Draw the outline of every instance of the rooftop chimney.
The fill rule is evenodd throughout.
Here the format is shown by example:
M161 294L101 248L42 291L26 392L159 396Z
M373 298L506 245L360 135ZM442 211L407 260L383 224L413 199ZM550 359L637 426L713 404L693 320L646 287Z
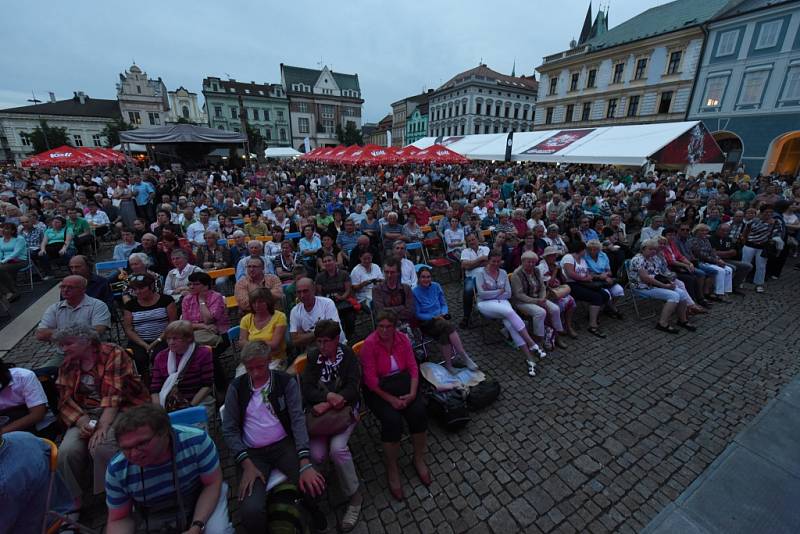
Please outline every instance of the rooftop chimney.
M85 104L86 100L86 96L84 92L83 91L79 91L77 94L80 104Z
M55 103L56 101L55 93L51 91L50 93L49 91L49 100L51 103Z

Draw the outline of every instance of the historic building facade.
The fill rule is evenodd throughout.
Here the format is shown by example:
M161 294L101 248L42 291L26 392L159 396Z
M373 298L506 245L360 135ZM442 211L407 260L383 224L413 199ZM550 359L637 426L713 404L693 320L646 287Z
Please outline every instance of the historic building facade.
M105 147L108 141L102 133L108 123L120 119L120 110L117 100L105 99L93 99L81 92L75 92L72 99L57 101L52 93L48 102L40 104L0 110L0 161L20 161L33 154L33 147L28 136L44 120L49 127L66 128L72 146Z
M308 139L310 150L319 146L334 146L338 144L336 133L338 125L344 130L350 122L357 131L361 129L363 100L357 74L345 74L332 71L326 66L319 70L291 66L281 63L281 83L289 99L292 125L292 145L296 150L305 151L305 139Z
M723 13L709 24L708 39L694 89L689 118L703 121L726 153L728 166L733 169L742 164L750 175L775 172L796 175L800 169L800 3L789 1L746 0L730 10Z
M407 124L411 116L417 109L420 105L427 105L430 96L434 91L432 89L415 96L405 98L391 104L392 108L392 146L399 147L405 146L411 142L407 140ZM419 128L419 118L415 127Z
M716 15L728 4L728 0L678 0L650 9L608 30L607 12L600 11L593 23L590 7L578 42L572 42L569 49L546 57L537 70L541 73L535 123L537 129L557 128L561 126L582 127L686 120L694 81L704 42L703 24Z
M404 146L413 143L422 138L427 136L428 126L428 115L429 105L427 100L416 105L414 110L406 119Z
M116 89L119 108L122 118L133 126L146 128L160 126L166 122L169 109L168 94L164 83L161 78L152 79L135 64L126 71L120 74Z
M194 124L203 125L207 124L207 117L204 111L198 104L197 94L189 91L183 87L179 87L177 90L168 92L169 111L167 121L169 123L176 123L180 120L184 120Z
M537 97L538 83L533 76L523 76L505 75L488 68L484 63L479 66L456 75L431 94L428 102L428 136L453 136L470 134L495 133L512 131L528 131L532 129Z
M388 146L388 133L392 130L393 118L392 114L388 114L380 120L376 125L363 135L363 140L365 145L370 144L381 146Z
M203 80L203 91L209 127L227 131L244 132L244 121L252 128L259 131L268 146L289 146L292 137L289 113L289 101L281 84L263 84L239 82L233 79L225 80L215 77L208 77Z

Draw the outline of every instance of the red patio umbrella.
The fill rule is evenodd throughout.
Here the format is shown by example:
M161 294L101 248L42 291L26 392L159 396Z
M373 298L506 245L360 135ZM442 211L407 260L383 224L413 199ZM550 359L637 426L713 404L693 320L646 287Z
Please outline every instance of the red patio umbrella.
M317 147L306 153L300 156L300 159L313 161L324 149L326 147Z
M101 158L82 150L81 147L70 147L65 145L60 147L43 152L26 159L21 162L23 167L61 167L65 168L72 167L84 167L102 165Z
M342 164L346 162L343 160L353 152L360 150L362 147L356 145L348 146L340 145L326 155L322 161L333 164Z
M342 158L342 163L357 165L380 165L393 164L397 159L393 151L390 147L383 147L371 144L361 147L357 150L351 152Z
M408 158L409 162L432 164L467 164L469 160L456 152L441 145L432 145L431 147L421 150Z
M336 147L318 147L310 159L313 161L323 161L325 157L329 155Z
M408 158L421 150L413 145L409 145L400 149L395 149L395 153L400 163L404 163L408 162Z

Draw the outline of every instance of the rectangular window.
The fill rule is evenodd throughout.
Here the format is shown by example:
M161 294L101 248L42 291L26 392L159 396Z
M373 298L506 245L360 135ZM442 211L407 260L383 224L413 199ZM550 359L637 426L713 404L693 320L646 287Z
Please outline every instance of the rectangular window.
M760 104L763 92L769 75L769 71L765 70L760 71L746 72L743 79L739 102L740 105L747 105Z
M716 53L716 57L722 57L730 55L734 53L736 47L739 31L737 30L726 31L728 32L719 33L718 42Z
M465 125L462 124L460 127L460 135L464 135L465 133Z
M574 110L574 104L567 104L566 109L565 122L570 122L573 120Z
M617 106L618 100L617 98L610 98L608 102L606 118L614 118Z
M99 134L93 134L92 138L93 144L93 146L97 147L101 147L102 145L101 135Z
M157 112L149 112L148 115L149 121L151 125L160 125L160 114Z
M310 127L310 123L308 118L299 118L298 121L298 125L299 133L303 134L304 132L305 134L309 133Z
M334 116L334 106L330 105L322 105L321 108L322 117L326 119L332 119Z
M570 87L570 91L575 91L578 89L579 77L579 73L576 72L571 75Z
M782 100L800 100L800 66L793 66L788 69L782 97Z
M129 116L129 122L133 125L141 125L142 122L141 119L140 113L137 111L130 111L128 112Z
M500 106L498 103L495 107L495 116L499 117L501 113L500 112L501 107Z
M253 108L252 111L253 119L256 120L260 120L260 116L259 111L257 108Z
M587 102L583 104L583 105L581 113L581 120L584 121L589 121L590 119L592 104L591 102Z
M640 97L639 95L633 95L629 97L628 102L627 112L626 113L627 117L635 117L638 113L638 109Z
M587 83L586 87L589 88L594 88L596 83L596 69L590 69L588 72L587 79Z
M223 114L222 107L223 106L214 106L214 114L216 118L222 118L222 112Z
M513 117L514 119L518 119L519 117L519 108L514 107L514 113Z
M553 120L554 108L549 106L546 110L545 124L552 124Z
M671 75L679 73L679 69L681 61L682 55L682 51L673 51L669 57L669 61L667 69L667 75Z
M279 131L279 135L280 139L281 142L285 142L287 139L287 134L285 129L283 128L282 127Z
M298 103L298 112L303 113L308 113L308 104L304 102L300 102L302 103Z
M83 143L81 135L73 135L74 146L77 147L82 147Z
M779 19L762 24L758 36L755 47L756 50L771 48L777 45L783 22L783 20Z
M505 118L509 118L510 112L510 107L506 105L504 115Z
M233 119L237 119L238 117L238 108L234 106L230 106L230 117Z
M266 128L265 131L265 135L264 137L266 141L271 141L272 137L272 133L271 128Z
M474 128L474 134L479 134L480 132L480 125L475 125Z
M622 79L624 71L624 63L619 63L614 66L612 81L613 84L617 84L622 83Z
M264 121L270 121L270 110L268 109L264 109L263 112Z
M464 103L462 103L461 112L462 115L465 115L467 113L466 108L466 104Z
M477 102L476 105L476 115L480 115L482 111L482 104L481 102Z
M483 132L485 134L486 134L490 133L490 129L489 125L484 125Z
M523 114L522 119L524 120L528 120L528 109L526 108L523 109Z
M660 114L666 114L670 112L671 103L673 95L673 91L666 91L661 94L659 103L658 112Z
M283 121L284 119L284 112L281 110L277 110L277 120L279 121Z
M548 95L551 96L556 94L557 88L558 79L559 78L555 77L550 79L549 84L549 90Z
M494 126L493 131L493 133L499 133L499 126Z
M702 103L702 107L707 108L716 108L720 107L721 102L727 79L724 77L715 77L707 79L706 84L706 88Z
M648 60L647 58L641 58L637 60L634 76L634 79L637 80L643 79L645 77Z
M29 137L26 133L20 133L20 137L21 143L24 146L31 146L31 141Z
M335 132L335 121L332 119L323 119L322 123L323 129L324 132L328 134L334 134Z

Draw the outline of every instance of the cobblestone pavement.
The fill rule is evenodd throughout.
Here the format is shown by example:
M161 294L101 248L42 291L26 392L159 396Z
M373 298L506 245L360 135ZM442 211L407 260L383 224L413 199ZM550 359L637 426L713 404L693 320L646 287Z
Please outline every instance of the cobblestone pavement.
M678 495L720 454L739 431L800 369L796 347L800 338L797 314L799 272L788 265L781 280L769 282L763 296L747 290L745 297L734 297L736 304L716 304L710 315L697 317L699 332L674 335L654 331L655 319L638 321L629 305L623 306L626 320L603 319L602 327L609 337L603 341L586 333L586 309L580 308L576 317L580 338L568 341L569 349L556 351L544 362L539 377L527 377L522 355L508 347L498 332L499 322L484 323L462 333L466 346L488 376L498 379L504 388L497 403L476 415L467 428L453 435L431 424L429 462L435 480L429 491L420 484L411 465L411 445L405 440L402 461L407 499L401 504L390 499L385 478L378 432L373 417L368 417L350 441L366 496L362 519L354 532L424 533L439 532L637 532ZM29 335L6 358L23 366L36 366L46 358L47 351ZM333 490L323 505L340 515L344 504L331 471L327 472ZM226 480L235 488L235 469L219 438ZM99 500L86 512L84 520L96 525L103 523L103 509ZM445 287L455 315L460 312L459 286L452 282Z

